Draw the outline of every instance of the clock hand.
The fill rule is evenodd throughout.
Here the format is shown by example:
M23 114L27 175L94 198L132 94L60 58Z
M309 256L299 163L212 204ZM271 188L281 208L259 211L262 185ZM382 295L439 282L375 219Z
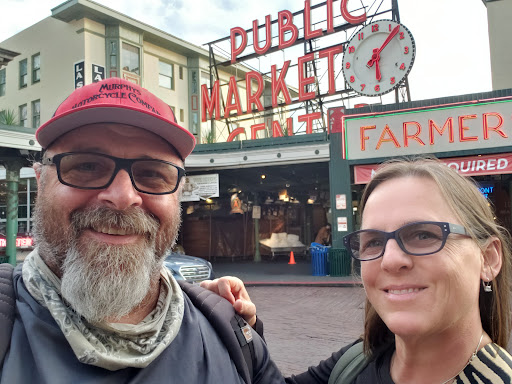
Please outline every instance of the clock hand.
M371 68L375 62L379 61L380 59L379 51L378 48L374 48L373 51L372 58L368 61L367 66L369 68Z
M397 25L391 32L381 46L381 47L377 49L377 48L373 49L373 51L372 58L368 61L367 66L368 68L372 67L374 63L380 60L380 53L388 44L394 37L399 31L401 25Z
M377 81L379 81L380 83L382 76L381 78L380 64L379 66L380 55L379 58L376 62L375 60L376 68L376 77Z
M381 75L379 62L380 60L380 56L379 49L375 48L373 51L372 59L367 63L367 67L370 68L372 67L375 62L376 65L376 78L379 82L381 79Z
M399 31L400 27L400 25L397 25L391 32L380 48L379 50L379 54L387 45L394 37Z

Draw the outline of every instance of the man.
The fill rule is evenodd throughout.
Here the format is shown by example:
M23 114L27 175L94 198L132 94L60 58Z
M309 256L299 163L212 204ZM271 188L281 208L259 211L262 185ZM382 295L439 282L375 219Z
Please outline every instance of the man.
M14 272L14 286L16 294L16 317L9 350L2 369L1 383L213 383L244 383L219 335L205 317L182 291L168 270L163 267L163 258L175 243L181 221L180 202L184 160L194 148L195 138L178 124L169 106L143 88L122 79L111 78L76 90L60 105L52 118L37 130L36 138L44 149L41 162L34 165L39 188L34 215L34 233L37 247ZM255 354L254 383L280 383L284 381L260 338L253 332Z
M315 239L315 242L324 245L330 245L331 227L329 223L328 222L325 226L321 227Z

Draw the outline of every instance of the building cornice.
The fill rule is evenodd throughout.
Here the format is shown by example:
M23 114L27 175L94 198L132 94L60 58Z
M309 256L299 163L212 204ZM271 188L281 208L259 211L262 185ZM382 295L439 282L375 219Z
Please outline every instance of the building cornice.
M11 51L6 49L0 48L0 68L5 65L6 65L11 61L17 56L21 54L13 51Z
M191 43L123 14L102 5L89 0L70 0L52 9L52 17L68 23L74 20L85 18L107 25L120 25L144 34L144 39L149 42L168 48L178 53L188 56L196 56L196 55L208 57L208 51Z
M7 148L22 149L34 151L40 151L41 147L35 138L35 129L31 128L21 127L2 125L0 123L0 147Z
M240 168L246 168L262 166L294 164L310 162L325 162L329 161L330 152L329 145L326 141L307 144L276 147L270 147L258 149L240 149L220 152L200 153L193 153L185 160L185 165L188 170L195 171L203 171L219 169L226 169L235 167Z

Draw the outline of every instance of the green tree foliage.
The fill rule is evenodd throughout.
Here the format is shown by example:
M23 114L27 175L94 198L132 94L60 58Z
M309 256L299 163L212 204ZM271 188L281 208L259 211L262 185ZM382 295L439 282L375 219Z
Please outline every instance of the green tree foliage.
M18 125L18 121L17 116L14 110L10 109L6 110L4 110L0 111L0 124L6 125L10 125L15 126L13 125Z

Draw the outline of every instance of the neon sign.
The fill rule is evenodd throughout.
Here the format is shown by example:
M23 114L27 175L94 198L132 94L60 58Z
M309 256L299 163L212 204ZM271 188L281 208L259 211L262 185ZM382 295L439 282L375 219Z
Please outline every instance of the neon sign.
M222 100L220 80L216 80L209 90L207 84L201 85L201 121L205 122L210 119L220 120L224 118L258 112L263 112L265 109L260 100L264 91L265 83L262 74L257 71L249 71L245 77L245 85L246 95L245 100L241 100L236 76L230 76L226 98ZM252 24L252 29L246 30L241 27L235 27L230 30L231 64L244 60L240 56L247 47L249 42L248 33L252 31L252 46L256 56L265 55L272 46L272 24L277 22L278 30L278 43L277 48L283 50L296 44L299 37L299 28L294 21L294 14L288 10L279 11L277 20L272 21L270 15L266 16L262 32L257 18ZM302 102L315 99L319 96L313 91L307 91L307 86L312 85L316 82L315 76L308 76L305 70L311 61L322 60L327 68L328 88L328 95L334 95L336 91L335 83L336 73L334 66L335 56L343 53L343 43L326 48L315 53L310 53L298 58L298 97L297 101ZM303 14L304 34L302 38L306 41L336 32L333 19L339 17L334 8L334 0L328 0L324 3L327 23L325 29L314 29L311 16L311 0L305 0ZM286 60L279 72L276 65L271 66L270 82L271 86L271 102L272 108L277 108L279 95L284 99L284 105L290 105L293 101L285 81L292 60ZM366 10L360 15L352 15L347 8L348 0L341 0L339 11L342 17L348 24L355 25L363 23L367 18ZM281 127L280 121L271 121L272 137L284 136L283 131L289 136L293 134L293 120L289 117L286 122L286 127ZM312 133L314 121L323 118L319 111L298 116L298 121L306 124L306 133ZM258 123L250 126L250 139L256 139L258 131L266 129L266 123ZM233 141L238 135L246 134L246 128L239 127L229 134L227 142ZM265 41L259 40L264 35Z
M321 29L313 30L311 19L311 4L310 0L306 0L303 13L304 37L305 41L323 36L324 33L329 34L334 32L334 21L333 0L326 0L326 13L327 27L325 31ZM293 14L288 10L283 10L278 13L278 49L285 49L295 44L299 34L299 28L293 23ZM231 48L231 63L233 64L237 61L237 57L247 48L248 39L246 30L240 27L235 27L230 30ZM271 33L271 18L268 14L265 18L265 45L260 48L259 33L259 23L257 19L253 21L252 29L253 33L253 44L255 52L259 55L265 54L271 46L272 42ZM341 16L349 23L355 25L363 23L367 17L365 11L362 15L356 16L351 15L347 8L348 0L342 0L340 6ZM237 46L236 42L238 36L242 42ZM287 32L290 36L288 40L284 37Z
M17 237L16 240L16 247L22 247L20 248L27 247L32 247L33 245L33 239L30 237ZM6 247L7 243L6 238L0 238L0 248L2 247Z
M494 184L480 184L479 188L480 192L485 196L483 197L490 199L494 191Z

